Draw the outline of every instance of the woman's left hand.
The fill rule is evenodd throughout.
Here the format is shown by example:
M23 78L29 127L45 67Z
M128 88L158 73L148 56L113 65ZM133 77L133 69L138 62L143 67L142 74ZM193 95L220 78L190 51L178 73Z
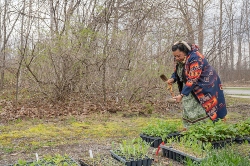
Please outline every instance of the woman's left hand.
M182 98L182 97L183 96L179 95L172 98L176 100L176 102L180 103L178 102L181 102Z

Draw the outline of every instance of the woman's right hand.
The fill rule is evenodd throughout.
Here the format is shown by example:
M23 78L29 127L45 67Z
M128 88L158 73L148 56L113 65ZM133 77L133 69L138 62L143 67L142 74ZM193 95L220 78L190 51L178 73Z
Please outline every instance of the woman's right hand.
M172 85L174 81L174 80L175 79L171 78L167 80L167 84L168 84Z

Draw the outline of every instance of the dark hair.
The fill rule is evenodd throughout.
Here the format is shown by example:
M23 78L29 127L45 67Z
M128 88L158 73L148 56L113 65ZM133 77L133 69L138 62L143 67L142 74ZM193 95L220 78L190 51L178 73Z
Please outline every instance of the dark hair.
M189 50L183 43L179 43L177 44L176 44L172 46L172 50L173 52L177 50L177 49L180 50L180 51L185 53L188 54ZM188 42L188 45L190 45L190 48L191 46Z

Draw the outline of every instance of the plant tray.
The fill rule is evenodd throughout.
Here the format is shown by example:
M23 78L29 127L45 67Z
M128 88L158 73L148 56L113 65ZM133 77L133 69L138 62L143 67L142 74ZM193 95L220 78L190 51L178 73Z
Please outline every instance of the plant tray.
M170 159L174 159L173 160L181 163L185 163L187 159L191 159L194 163L194 161L199 162L204 159L202 158L197 158L193 156L189 155L185 153L175 149L171 147L163 146L165 145L160 145L160 148L162 148L163 154L163 156L165 156Z
M248 141L249 145L250 143L250 137L248 136L244 136L246 137L239 137L235 138L234 142L238 144L242 144L243 142Z
M153 143L149 146L156 148L160 147L159 146L163 141L161 137L155 137L142 134L140 134L140 137L145 141L149 143ZM177 133L172 133L168 135L166 139L172 138L175 137L180 137L181 135L180 133L176 132Z
M250 137L246 137L245 140L247 140L250 145Z
M27 161L25 166L31 166L29 165L36 166L42 166L47 165L51 166L55 166L59 165L53 162L54 161L49 162L45 162L41 159L40 161L42 162L32 161ZM63 161L63 162L69 164L67 165L72 165L74 164L78 166L82 166L72 158L68 158L64 160ZM17 163L12 165L6 165L9 166L19 166L21 165Z
M79 160L80 166L90 166L87 164L82 160Z
M162 138L160 137L154 137L142 134L140 134L140 136L145 142L152 143L150 146L156 148L162 143Z
M117 160L125 164L125 166L151 166L151 165L153 161L153 159L146 157L140 160L133 160L133 159L128 161L128 160L125 159L125 157L120 156L116 154L111 150L110 152L112 157Z
M227 140L214 141L210 142L215 150L216 149L217 149L225 147L227 145L232 145L232 144L234 140L235 139L225 139ZM206 143L204 140L203 143Z

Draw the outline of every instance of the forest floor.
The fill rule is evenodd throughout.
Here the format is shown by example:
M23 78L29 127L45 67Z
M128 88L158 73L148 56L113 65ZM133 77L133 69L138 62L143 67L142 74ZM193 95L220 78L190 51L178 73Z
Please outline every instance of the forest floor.
M116 166L121 164L115 163L114 159L111 159L109 152L112 142L118 143L125 139L138 138L142 128L146 126L149 122L159 119L171 120L181 120L181 109L178 105L160 104L161 103L153 104L145 103L141 104L109 107L99 112L100 107L89 102L71 101L62 104L53 104L35 100L29 100L29 102L22 101L16 107L4 94L0 104L0 166L17 163L18 159L29 160L36 160L35 153L40 157L50 154L67 154L76 160L89 158L89 149L93 151L94 156L101 160L113 160ZM227 120L231 123L235 123L240 120L250 117L250 99L226 97L228 111ZM155 158L159 162L154 162L154 166L177 165L181 164L160 156L155 156L155 149L152 148L149 155Z

